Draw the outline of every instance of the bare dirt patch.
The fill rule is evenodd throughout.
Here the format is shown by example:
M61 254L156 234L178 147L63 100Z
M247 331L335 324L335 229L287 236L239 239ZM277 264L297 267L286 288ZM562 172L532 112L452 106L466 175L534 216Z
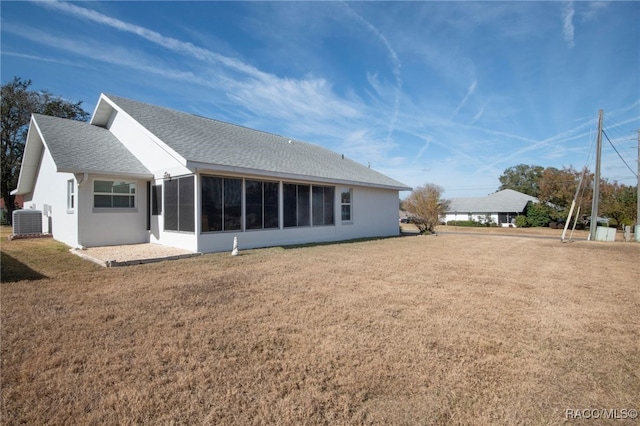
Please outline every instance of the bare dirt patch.
M4 424L78 423L291 424L563 424L566 408L640 408L640 243L561 242L554 240L511 237L447 234L436 237L411 237L296 248L278 248L244 251L237 258L224 253L168 262L106 269L77 258L55 241L2 241L1 333L2 417ZM610 424L627 424L631 420L612 420Z

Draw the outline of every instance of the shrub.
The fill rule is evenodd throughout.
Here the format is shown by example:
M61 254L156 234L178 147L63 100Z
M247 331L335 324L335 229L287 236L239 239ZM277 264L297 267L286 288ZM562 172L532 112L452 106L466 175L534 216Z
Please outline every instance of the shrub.
M455 226L475 227L479 227L486 226L481 223L476 221L470 220L462 220L458 221L448 221L446 225Z
M515 219L515 223L516 227L527 227L528 225L526 216L522 215L518 215Z
M440 197L444 191L442 187L434 184L424 184L426 185L416 187L410 195L405 201L405 206L407 210L413 217L412 223L416 225L421 234L429 234L434 233L435 228L439 222L439 218L443 215L446 210L448 202Z
M526 212L527 220L527 225L534 227L545 227L549 225L550 219L549 208L544 205L540 203L530 203L527 208Z

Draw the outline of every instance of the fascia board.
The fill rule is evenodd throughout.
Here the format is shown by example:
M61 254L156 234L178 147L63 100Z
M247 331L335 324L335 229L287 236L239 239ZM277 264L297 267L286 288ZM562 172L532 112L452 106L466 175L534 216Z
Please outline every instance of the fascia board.
M18 179L17 188L10 192L13 195L21 195L26 194L32 191L35 183L36 174L45 145L44 140L35 120L32 114L24 148L20 171Z
M150 180L154 178L154 175L149 173L133 173L117 172L101 170L63 168L57 168L57 171L62 173L85 174L106 176L119 177L126 177L139 179L146 180Z
M103 94L101 93L95 107L88 124L95 125L101 127L106 127L110 113L109 111L104 111L105 107L103 102ZM112 107L109 103L109 107L113 108Z
M412 190L408 187L392 186L375 184L364 182L317 177L306 175L276 172L258 169L245 168L207 163L188 161L186 167L196 173L225 173L245 176L246 175L269 178L294 181L323 183L337 185L354 186L369 187L402 191Z

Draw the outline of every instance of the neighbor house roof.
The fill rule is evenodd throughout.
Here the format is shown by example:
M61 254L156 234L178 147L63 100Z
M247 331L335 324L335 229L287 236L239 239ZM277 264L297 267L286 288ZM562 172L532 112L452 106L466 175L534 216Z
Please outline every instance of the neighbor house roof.
M506 189L483 197L455 198L451 199L447 211L449 213L457 212L460 213L467 213L518 212L523 212L526 206L530 202L538 202L538 198L510 189Z
M18 186L13 193L18 194L24 194L32 191L43 148L46 144L58 172L105 174L112 176L125 176L151 178L152 174L121 142L106 129L83 122L37 114L33 114L30 129L26 143Z
M183 158L188 168L223 168L241 171L295 178L315 178L321 181L356 183L408 191L408 186L387 176L320 146L257 130L112 95L103 95L100 100L107 98L110 102L111 108L117 108L126 113ZM110 108L107 103L100 102L91 123L101 126L106 126L110 116Z

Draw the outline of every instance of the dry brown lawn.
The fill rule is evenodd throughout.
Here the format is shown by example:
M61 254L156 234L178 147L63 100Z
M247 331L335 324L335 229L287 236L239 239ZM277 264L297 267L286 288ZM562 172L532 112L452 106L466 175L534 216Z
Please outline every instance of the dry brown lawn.
M561 242L557 239L451 234L434 237L406 237L326 245L244 251L235 258L226 253L123 268L103 268L68 253L65 246L50 240L2 241L1 330L1 420L3 424L247 424L564 424L566 409L640 409L640 243ZM597 424L631 424L631 420L600 420ZM572 424L596 424L592 421L568 421Z

